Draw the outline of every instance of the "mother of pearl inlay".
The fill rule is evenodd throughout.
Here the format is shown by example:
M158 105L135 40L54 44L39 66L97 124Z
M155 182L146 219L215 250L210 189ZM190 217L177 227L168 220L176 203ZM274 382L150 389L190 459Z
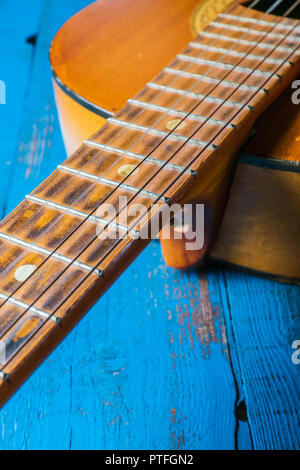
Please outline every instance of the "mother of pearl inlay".
M119 175L125 177L132 173L133 174L135 174L140 170L138 169L135 170L136 166L137 165L129 164L124 164L126 165L122 165L118 170ZM133 171L134 169L135 171Z
M168 130L174 130L176 127L176 130L179 130L184 128L185 127L185 123L180 120L182 119L173 119L175 120L170 120L167 124L167 126L166 126Z
M23 265L17 268L14 274L14 278L19 282L23 282L27 280L33 273L36 269L36 267L35 265L25 264L27 265Z

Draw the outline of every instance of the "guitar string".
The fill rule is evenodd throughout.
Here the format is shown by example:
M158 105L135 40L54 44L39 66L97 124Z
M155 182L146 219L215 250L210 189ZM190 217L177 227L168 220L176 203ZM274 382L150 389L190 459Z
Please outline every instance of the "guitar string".
M86 246L84 250L81 251L84 251L88 248L89 244L87 247ZM77 258L76 258L70 263L72 264ZM90 243L90 244L93 243L94 240L93 239ZM25 284L21 284L23 285L19 286L19 288L23 286ZM142 188L141 188L139 192L141 192ZM282 21L281 20L279 21L278 22L278 23ZM14 294L12 293L10 296L11 296ZM103 201L100 203L103 204ZM262 63L265 59L262 61L261 61ZM109 225L111 222L110 220ZM228 96L227 100L229 98ZM97 209L96 207L95 211ZM80 255L81 254L77 255L80 256ZM46 260L43 261L46 262ZM40 267L36 268L39 269L39 268ZM7 298L6 302L8 300ZM262 37L261 40L263 39ZM172 157L169 159L170 160ZM104 227L104 229L103 232L105 229ZM65 239L64 242L66 241ZM29 278L26 280L27 281ZM5 303L4 301L3 304ZM154 176L156 176L155 174ZM148 184L147 182L146 184ZM134 199L133 197L132 199ZM274 25L274 27L275 27L275 26ZM270 52L270 54L271 54L271 53ZM226 101L226 100L225 99L225 101ZM201 126L200 125L200 127L201 127ZM196 130L196 132L197 132L197 131ZM178 149L178 151L179 151L179 150ZM160 170L159 169L159 171L160 171ZM157 171L157 173L158 173L158 172ZM135 196L136 198L136 195ZM131 202L131 201L130 200L130 202ZM98 234L98 236L99 236L99 235ZM50 254L50 256L51 256L51 255ZM36 272L36 271L35 270L35 272ZM34 274L34 273L33 272L33 274Z
M56 308L48 318L45 322L43 322L25 342L20 349L23 349L24 347L39 331L50 319L56 312L73 294L85 281L89 277L91 273L88 273L73 290ZM275 75L288 60L291 57L296 53L300 46L297 46L282 63L278 66L276 70L272 73L271 78L275 76ZM112 252L115 247L113 247L97 264L94 268L95 270L99 266L108 255ZM288 37L291 33L299 24L298 21L292 29L275 47L276 48L282 41ZM2 372L12 360L15 355L19 350L6 362L1 371ZM260 89L270 80L269 76L265 81L260 87ZM230 123L235 117L235 116L239 114L241 110L238 110L235 114L230 120ZM164 192L165 193L174 183L173 181L169 186ZM250 97L247 101L248 104L254 97ZM200 152L198 156L195 157L193 161L197 161L196 160L202 152ZM215 138L214 136L211 141L212 143ZM185 168L189 168L191 164L190 164ZM145 216L141 215L140 219ZM23 315L29 310L27 309ZM222 132L222 128L219 132ZM120 243L120 239L117 243Z
M54 251L51 252L35 270L26 280L26 281L19 286L12 292L8 298L3 301L0 307L4 305L19 289L23 287L24 283L30 279L42 266L68 239L74 234L95 211L97 211L100 206L104 204L105 200L106 200L123 184L125 180L127 180L136 169L157 149L162 142L164 142L171 133L170 133L153 149L152 149L151 153L144 158L140 163L140 164L136 166L134 170L127 175L127 177L122 180L114 189L114 190L107 194L107 196L100 203L98 207L96 207L92 213L88 214L86 218L84 218L80 224L74 228L74 230L56 247ZM14 266L18 263L19 259L23 258L26 253L31 250L29 246L25 251L22 252L20 256L15 258L14 262L9 265L4 271L3 269L1 276L5 275L7 271L11 270L13 266ZM83 199L88 192L90 192L97 183L97 182L87 189L70 207L70 209L76 204ZM207 96L225 79L227 75L231 73L237 65L238 64L233 64L233 67L229 71L225 77L223 76L219 83L218 82L213 89L208 92ZM266 14L275 8L280 4L282 0L278 0L267 10ZM65 215L63 215L57 219L53 224L53 225L48 228L46 233L48 233L54 226L58 224L59 220ZM205 97L185 116L185 120L201 102L204 101ZM142 138L147 134L145 133L132 145L135 145ZM207 73L213 68L218 66L217 62L216 65L211 66L206 73ZM225 53L221 59L229 53L233 49L231 48ZM185 97L183 96L175 102L175 105L182 100ZM177 149L175 155L182 149L184 145L183 145ZM186 91L187 94L193 87L197 85L197 81L191 88ZM252 6L257 3L261 0L257 0L250 5ZM257 24L262 20L265 15L264 15L258 20ZM36 211L38 212L33 215L37 216L39 212L44 209L40 209L40 211ZM240 38L239 43L243 38L248 32ZM28 224L24 223L21 228L25 229L23 228ZM164 115L158 120L158 122L163 119ZM98 153L95 157L95 159L99 157ZM41 235L41 237L45 235L45 231ZM63 188L60 188L56 191L58 192ZM52 194L52 198L54 197L56 193ZM35 243L41 238L39 236ZM243 56L246 57L249 51ZM184 121L183 119L178 125ZM212 115L217 111L216 109ZM206 119L209 120L210 116ZM30 244L34 246L34 243ZM203 77L206 75L204 73ZM30 220L27 222L30 223ZM153 124L156 125L156 123Z
M61 243L52 251L26 280L29 280L42 266L50 257L58 251L61 247L88 219L115 191L119 189L122 184L135 172L138 166L121 181L117 185L114 190L107 194L105 197L94 210L85 217L79 225L75 227ZM30 251L30 247L29 247L13 260L0 274L0 278L2 278ZM98 183L96 182L80 194L80 196L67 208L71 209L77 204L84 199L87 194L93 190ZM169 112L164 112L160 118L148 129L146 133L141 135L127 150L128 152L135 145L163 119ZM30 244L31 246L35 244L47 233L57 226L59 222L64 216L64 213L55 220L53 224L49 224L48 228L34 242ZM160 146L171 133L167 133L169 134L153 148L150 154L147 154L141 163L145 162L148 157ZM173 105L175 106L183 100L186 95L199 82L197 81L193 86L186 91L184 95L178 98ZM247 33L239 39L238 43L234 44L219 60L219 62L233 49L236 47ZM284 0L277 0L268 10L265 14L266 14L272 10ZM88 163L90 163L94 160L98 159L102 155L103 151L99 151ZM58 188L52 195L52 200L65 186ZM10 294L10 297L14 295L23 285L23 283ZM255 0L250 6L250 8L257 5L262 0ZM31 218L20 227L23 229L29 224L30 226ZM209 71L216 67L216 65L212 65L203 76L204 79ZM125 128L118 131L117 136L119 136L127 131ZM34 215L35 219L43 210L42 206ZM182 72L185 72L191 68L193 64L189 64ZM9 242L9 240L4 240L2 247L4 248ZM199 103L187 114L187 116L195 110ZM228 13L234 9L236 5L235 3L228 11ZM5 299L0 306L1 308L9 299ZM71 178L70 183L78 177L75 176ZM1 222L3 223L12 214L10 214ZM138 116L144 112L143 108L137 115ZM76 158L76 154L82 149L81 148L72 156ZM10 235L15 236L19 229ZM178 78L176 77L169 83L171 84ZM231 71L229 71L226 76L221 79L224 80ZM162 95L164 91L160 91L158 96ZM216 41L210 42L211 45L218 41L216 38ZM202 54L195 56L198 58L201 58ZM46 181L50 179L54 175L51 175ZM19 206L13 211L15 212L18 210ZM81 169L84 170L85 163ZM176 130L177 126L172 130ZM23 200L20 205L21 206L23 204ZM258 22L262 20L261 17ZM212 89L208 92L211 93Z

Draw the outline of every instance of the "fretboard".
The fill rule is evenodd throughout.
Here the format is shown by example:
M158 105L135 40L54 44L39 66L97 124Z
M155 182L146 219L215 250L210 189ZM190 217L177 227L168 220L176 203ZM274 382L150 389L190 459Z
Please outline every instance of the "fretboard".
M0 403L7 397L66 334L109 286L151 240L141 236L152 219L173 202L182 201L195 185L213 184L213 176L233 155L248 134L255 119L299 72L300 60L299 48L300 28L295 20L268 15L238 6L221 15L170 64L114 117L108 120L104 127L61 165L0 224ZM142 204L146 211L127 216L119 205L120 199L128 202L128 209L134 204ZM116 239L107 239L101 235L107 230L115 230L120 236ZM102 209L108 203L115 207L115 218ZM155 202L155 211L150 211Z

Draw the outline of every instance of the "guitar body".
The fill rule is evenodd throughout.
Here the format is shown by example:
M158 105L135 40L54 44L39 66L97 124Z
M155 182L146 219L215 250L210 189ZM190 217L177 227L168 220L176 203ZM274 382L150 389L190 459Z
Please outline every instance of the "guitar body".
M67 153L71 154L81 145L82 141L97 131L106 118L115 114L124 106L127 100L137 94L147 82L153 79L165 65L169 63L197 34L197 32L218 15L233 0L205 1L201 3L197 0L154 0L150 2L146 0L135 2L131 0L100 0L85 8L65 23L52 42L50 53L50 59L54 77L54 89Z
M67 21L56 35L51 46L50 55L56 101L64 140L68 155L72 154L82 143L104 125L107 118L120 111L128 99L133 96L165 66L203 29L231 4L233 0L158 0L133 2L129 0L100 0L92 4ZM299 150L297 125L300 121L300 112L291 103L291 94L289 90L279 103L274 103L270 112L260 120L260 136L252 141L248 153L247 164L240 162L234 182L230 202L219 237L212 252L212 258L236 266L256 271L285 280L297 280L300 276L296 253L298 249L299 223L298 211L290 207L288 189L297 199L299 183L299 174L295 173L296 164L299 160ZM162 240L162 249L167 264L180 269L193 267L200 256L186 252L178 240ZM284 106L286 118L292 125L284 129L279 129L277 115ZM263 195L259 181L264 181L267 174L271 186ZM287 234L285 229L288 219L284 226L279 221L288 214L292 222ZM273 134L266 131L277 127L275 142ZM246 185L251 193L251 198L244 196ZM276 189L278 183L284 188L280 195ZM257 155L266 159L257 163ZM274 205L274 196L281 199ZM252 230L255 223L259 230ZM282 173L282 161L286 165ZM225 190L222 198L228 197Z

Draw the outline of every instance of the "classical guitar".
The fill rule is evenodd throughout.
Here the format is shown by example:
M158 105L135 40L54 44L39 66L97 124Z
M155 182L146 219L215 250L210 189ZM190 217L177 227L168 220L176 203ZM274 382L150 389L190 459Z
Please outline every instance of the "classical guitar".
M228 5L215 2L209 24L204 24L198 0L173 1L131 2L127 0L102 0L92 4L67 22L55 37L50 52L56 97L67 150L70 156L1 223L0 230L0 336L0 404L4 403L146 246L151 241L153 224L156 236L163 228L166 214L172 205L192 207L191 225L198 207L204 207L204 237L202 246L187 250L186 225L181 226L181 237L176 239L174 222L168 221L171 237L161 237L163 251L168 264L184 269L200 265L211 250L221 221L239 150L247 140L257 119L283 92L300 73L300 24L295 18L300 1L253 2L247 7L235 3ZM203 28L198 36L192 37L197 28Z

